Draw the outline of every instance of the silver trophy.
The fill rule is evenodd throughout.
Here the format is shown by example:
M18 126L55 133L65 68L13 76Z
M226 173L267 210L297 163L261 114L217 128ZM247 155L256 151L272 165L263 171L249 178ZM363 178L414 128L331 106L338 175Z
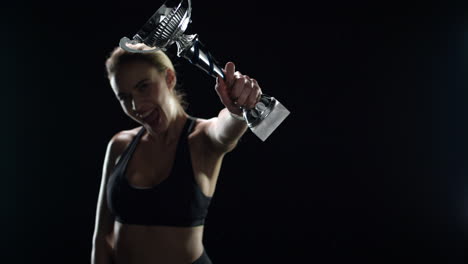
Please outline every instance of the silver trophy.
M187 35L184 33L188 25L191 21L191 0L185 0L173 1L167 0L152 16L134 36L131 41L128 37L123 37L120 41L119 46L123 49L128 51L137 53L152 52L159 50L166 51L172 44L176 43L177 47L177 56L182 57L203 70L210 75L216 78L218 75L225 79L224 71L217 65L216 61L206 49L200 41L197 34ZM280 102L273 97L263 94L254 108L248 110L243 108L243 116L252 132L264 142L290 113ZM135 50L126 44L137 44L142 42L152 49L146 50Z

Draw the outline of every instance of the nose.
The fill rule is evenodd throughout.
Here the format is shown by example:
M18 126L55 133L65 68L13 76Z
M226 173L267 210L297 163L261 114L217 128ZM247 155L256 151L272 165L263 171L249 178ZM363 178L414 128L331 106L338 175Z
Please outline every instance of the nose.
M133 98L132 101L132 109L135 113L137 110L137 106L135 98Z
M142 99L137 97L133 97L132 101L131 104L132 102L131 108L132 106L132 112L139 118L146 112L144 111L148 111L149 107L149 106L147 103L145 104Z
M143 104L142 104L141 100L137 99L138 98L133 97L132 102L132 111L137 115L141 115L143 110L142 107Z

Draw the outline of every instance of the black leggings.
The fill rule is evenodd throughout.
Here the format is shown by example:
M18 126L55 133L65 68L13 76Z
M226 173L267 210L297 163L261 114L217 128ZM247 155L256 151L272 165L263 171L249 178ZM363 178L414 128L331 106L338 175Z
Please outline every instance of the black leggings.
M206 253L206 251L204 250L201 256L191 264L212 264L211 260L210 259Z

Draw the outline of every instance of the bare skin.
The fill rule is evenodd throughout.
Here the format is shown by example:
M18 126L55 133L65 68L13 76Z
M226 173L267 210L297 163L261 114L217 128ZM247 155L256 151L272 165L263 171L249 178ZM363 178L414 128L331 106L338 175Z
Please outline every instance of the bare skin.
M111 78L111 85L125 112L128 116L144 126L146 130L138 144L128 164L125 176L130 184L139 188L149 188L157 185L169 177L174 161L178 140L188 116L172 95L175 84L175 74L168 69L162 74L144 62L131 62L122 67L121 72ZM123 224L115 220L107 207L106 192L107 180L123 152L141 128L141 126L133 129L119 132L109 142L105 157L97 210L96 223L93 239L92 264L128 264L132 263L145 264L190 264L200 256L204 249L202 241L204 226L189 227L149 226ZM239 139L247 129L245 122L237 120L228 112L240 114L239 105L249 108L254 106L261 92L256 81L235 71L233 63L226 65L226 83L220 78L215 88L222 103L226 106L217 117L206 120L198 119L188 139L194 177L202 192L207 196L213 196L224 155L233 150ZM148 116L154 116L150 122Z
M114 221L113 239L111 243L114 253L115 263L191 263L199 257L203 251L202 239L204 226L188 227L148 226L127 225ZM144 135L138 145L128 164L126 177L132 186L143 188L157 185L168 177L174 160L177 141L163 148L154 147L155 143ZM223 157L223 152L208 151L204 148L203 137L199 131L207 121L200 120L189 137L190 154L195 178L203 193L207 196L213 196ZM127 146L140 128L120 133L126 134L118 137ZM154 162L154 157L159 157L157 163Z

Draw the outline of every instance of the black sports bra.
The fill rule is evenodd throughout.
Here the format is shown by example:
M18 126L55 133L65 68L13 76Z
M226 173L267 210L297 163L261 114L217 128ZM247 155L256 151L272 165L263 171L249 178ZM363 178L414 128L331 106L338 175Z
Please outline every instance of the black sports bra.
M109 209L117 221L126 224L147 225L183 226L187 227L203 225L208 212L208 208L212 198L203 194L194 177L187 138L195 123L195 118L189 117L186 122L178 143L174 163L169 176L158 185L148 188L140 188L131 186L125 174L127 165L145 129L143 126L123 153L110 176L107 186L107 201ZM157 156L154 161L157 162Z

